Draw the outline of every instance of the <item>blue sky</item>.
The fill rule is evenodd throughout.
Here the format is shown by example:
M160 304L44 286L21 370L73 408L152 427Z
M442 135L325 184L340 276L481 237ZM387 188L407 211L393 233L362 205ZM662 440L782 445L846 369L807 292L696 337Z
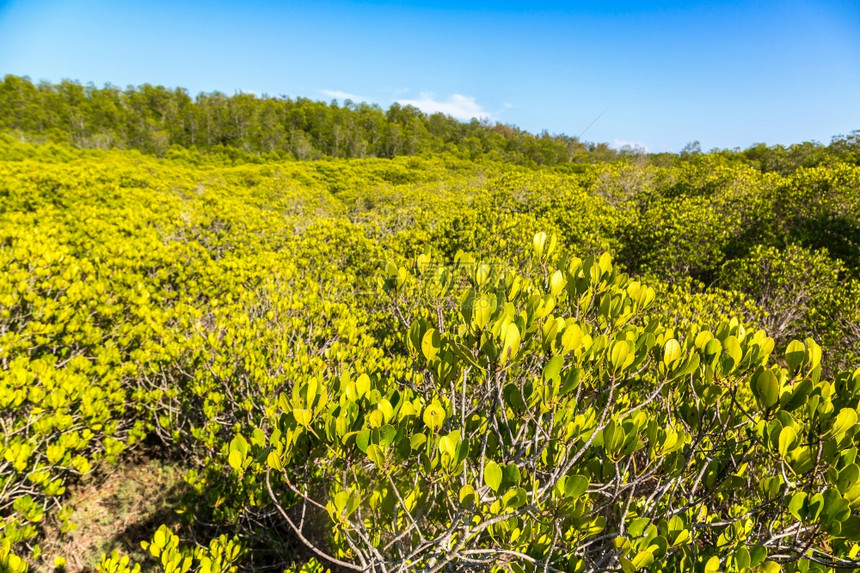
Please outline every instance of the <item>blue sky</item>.
M705 149L745 147L757 142L788 144L812 139L827 143L833 135L860 128L860 2L678 2L616 1L612 2L368 1L210 1L0 0L0 72L56 81L65 78L123 86L146 83L186 87L192 94L217 90L230 94L240 91L324 100L348 97L387 106L396 101L465 118L475 115L537 132L582 134L584 140L641 145L652 151L677 151L694 139Z

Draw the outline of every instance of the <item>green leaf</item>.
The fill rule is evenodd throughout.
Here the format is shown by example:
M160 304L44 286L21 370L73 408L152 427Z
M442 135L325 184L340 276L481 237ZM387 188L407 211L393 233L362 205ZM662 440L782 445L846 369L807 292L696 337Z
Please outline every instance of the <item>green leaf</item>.
M370 460L375 463L378 467L382 468L385 463L385 458L384 451L378 445L374 444L370 444L367 449L367 455Z
M691 539L690 529L683 529L677 533L672 541L672 547L684 544Z
M689 375L696 371L700 364L699 354L696 352L692 352L688 359L685 362L677 371L673 372L672 377L676 379L680 377Z
M237 434L230 443L230 449L228 457L228 464L233 468L237 470L241 470L249 450L249 446L246 440L241 434Z
M629 347L626 341L617 341L612 345L610 353L610 359L614 372L621 372L625 367L629 352Z
M618 560L621 566L623 573L634 573L635 569L631 561L623 556L618 556Z
M273 450L269 452L266 460L268 467L279 471L283 470L283 464L280 457L276 451Z
M782 492L785 484L781 476L771 476L760 480L759 487L766 496L768 500L773 500Z
M461 441L457 448L456 459L456 464L461 464L465 460L469 453L470 449L470 443L468 439Z
M789 512L799 521L803 521L806 516L806 512L804 506L808 495L804 492L797 492L792 497L788 505Z
M348 491L341 491L334 495L332 500L335 508L340 515L346 508L348 500L350 495Z
M560 375L564 360L563 356L557 355L548 361L543 371L544 380L548 382L555 379L560 379Z
M453 458L456 452L457 443L452 436L448 435L449 436L444 436L439 439L439 448L440 452L444 454L446 453Z
M294 409L293 414L298 424L304 427L308 427L312 420L312 410L308 409Z
M723 347L719 340L715 338L711 338L704 346L703 353L708 362L708 363L712 363L721 353Z
M718 556L712 556L706 563L704 569L704 573L715 573L719 571L720 565L720 561Z
M393 441L396 435L396 429L392 426L387 424L379 428L379 445L383 450L387 450Z
M822 357L822 348L811 338L805 339L807 350L806 359L809 364L810 370L817 368L820 364ZM860 369L856 372L860 373Z
M785 427L779 432L778 443L778 451L783 458L787 457L789 452L796 442L797 438L797 432L791 427Z
M473 319L472 323L475 328L480 329L484 329L491 319L494 309L489 297L486 295L482 295L474 299Z
M459 300L459 309L462 316L466 321L470 320L477 309L475 303L475 293L473 289L469 288L462 293Z
M650 522L649 518L642 517L636 519L631 522L627 529L631 537L638 537L642 535L645 529Z
M556 270L550 277L549 282L550 289L550 293L555 296L559 295L564 288L565 288L566 282L564 275L560 270Z
M860 516L853 515L841 523L841 528L840 537L844 537L852 541L860 541Z
M306 406L312 407L320 387L318 381L314 378L310 378L307 382L304 387L304 401Z
M431 261L431 258L428 253L423 253L418 255L416 259L416 265L419 271L419 273L423 275L426 271Z
M743 352L739 341L737 337L730 335L725 338L722 343L726 353L732 356L736 364L741 362L743 356Z
M792 411L805 404L813 387L812 381L808 379L803 379L794 386L790 397L783 407L783 410Z
M742 569L750 567L751 558L748 549L745 547L739 547L735 552L734 557L735 565L738 569Z
M228 462L231 467L236 470L241 470L245 459L245 456L240 452L236 450L231 450L228 457Z
M770 408L776 404L779 398L779 383L773 372L767 369L760 369L753 377L751 381L753 394L759 399L765 408Z
M504 331L503 347L499 362L503 365L516 356L520 346L521 340L519 329L515 323L510 323Z
M249 450L249 446L247 441L241 434L237 434L233 439L230 444L230 450L240 452L243 456L247 454Z
M356 445L362 453L366 453L368 446L370 442L371 434L371 429L364 429L356 435Z
M480 263L475 270L475 281L478 286L481 287L486 284L489 279L490 275L490 266L485 263Z
M767 548L761 545L755 545L750 551L750 567L755 567L762 563L766 558L768 554Z
M432 361L437 355L441 347L441 339L439 333L436 329L430 329L423 335L421 345L422 353L428 361Z
M427 439L425 434L421 433L411 435L410 442L410 446L411 450L417 450L426 443Z
M539 232L534 235L533 242L533 247L534 253L536 258L542 259L546 249L547 236L545 232Z
M395 263L391 261L387 261L385 267L385 272L386 276L391 277L396 276L398 271L398 267Z
M860 466L852 462L842 469L839 473L837 484L840 493L844 494L860 481Z
M589 483L588 478L582 475L577 474L573 475L568 475L565 484L565 497L569 499L577 499L587 490Z
M663 349L663 362L668 367L672 367L682 356L682 350L679 342L674 338L665 342Z
M377 408L383 415L385 423L391 420L394 414L394 409L388 399L382 398L377 404Z
M638 570L647 567L654 562L654 555L650 550L646 549L647 550L640 551L631 561L634 570Z
M836 522L841 522L848 518L850 514L850 509L848 501L843 498L836 489L830 488L823 493L824 501L820 519L823 524L827 525Z
M562 335L562 344L565 354L569 352L577 349L581 346L583 334L580 326L576 324L568 325L565 329Z
M439 430L444 422L446 415L445 409L441 405L435 398L425 409L422 418L427 427L434 431Z
M804 363L806 359L806 349L803 343L794 339L793 341L788 344L785 354L785 360L791 373L796 373Z
M484 482L494 493L498 491L499 486L501 485L503 474L502 470L498 464L493 461L490 461L486 463L484 470Z
M815 522L819 517L824 507L824 497L820 492L807 498L806 508L807 506L807 519L811 522Z
M366 395L370 390L371 382L369 377L366 373L362 373L356 381L355 384L358 397L362 397Z
M258 428L254 428L252 435L252 443L262 448L266 447L266 437L264 433Z
M836 417L830 430L827 435L831 437L839 436L844 434L851 429L857 424L858 418L856 411L852 408L842 408Z
M581 370L576 368L571 368L565 377L564 381L559 390L559 396L562 396L578 387L581 380Z
M656 527L653 526L646 529L646 536L650 537L649 545L648 549L656 559L662 559L666 555L669 548L669 544L664 537L660 536L651 537L654 534L651 532L656 532Z
M462 506L467 507L472 506L475 502L476 498L476 494L474 489L471 485L467 484L462 486L459 493L459 501Z
M503 480L507 487L516 486L520 486L521 476L520 471L518 466L514 463L510 463L503 467Z

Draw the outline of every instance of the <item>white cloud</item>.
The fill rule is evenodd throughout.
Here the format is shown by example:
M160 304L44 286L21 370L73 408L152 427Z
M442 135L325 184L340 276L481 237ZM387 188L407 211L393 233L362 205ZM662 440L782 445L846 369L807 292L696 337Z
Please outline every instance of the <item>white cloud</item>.
M345 100L347 99L351 100L355 102L367 101L367 98L363 98L360 96L350 93L338 90L323 89L321 92L323 95L337 99Z
M402 105L410 105L418 108L426 113L430 114L439 112L461 120L469 120L473 118L493 120L493 115L486 111L476 102L474 97L467 96L459 94L453 94L445 101L434 99L433 94L427 93L422 93L419 99L400 99L396 101Z

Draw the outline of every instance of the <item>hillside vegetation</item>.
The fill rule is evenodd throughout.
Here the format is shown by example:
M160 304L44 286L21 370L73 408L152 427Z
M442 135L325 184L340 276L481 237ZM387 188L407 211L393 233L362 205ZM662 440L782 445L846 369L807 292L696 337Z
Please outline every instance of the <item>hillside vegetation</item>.
M410 156L297 159L236 144L234 151L179 144L155 149L119 137L106 149L11 121L10 106L3 104L7 132L0 140L0 571L73 569L55 541L82 529L76 491L93 488L140 455L184 472L172 506L146 525L142 553L110 552L91 565L104 572L272 570L309 573L327 571L830 571L860 569L860 174L851 137L813 148L818 157L807 166L787 149L686 154L672 158L642 155L543 167L460 153L462 141L440 154L431 147ZM28 90L61 92L8 76L0 91ZM462 126L489 134L493 127Z
M146 84L123 89L109 84L102 88L69 80L54 84L44 81L34 84L29 78L7 75L0 82L0 128L26 140L64 142L79 148L104 149L133 149L160 156L176 148L191 148L218 155L233 162L258 162L273 159L318 159L324 157L351 158L412 156L445 153L464 159L502 161L526 165L577 165L617 160L643 154L643 150L629 147L616 150L605 143L589 143L574 137L543 132L537 136L510 125L480 121L462 122L441 113L427 114L412 106L394 103L385 111L379 105L335 100L328 104L307 99L240 93L229 96L220 92L201 93L193 97L184 89ZM828 146L812 141L787 146L758 144L745 150L719 151L723 157L764 170L787 174L799 167L811 167L836 161L860 164L860 132L835 136ZM666 165L676 162L678 156L670 153L650 154L651 161ZM697 142L691 142L680 155L687 158L702 153Z

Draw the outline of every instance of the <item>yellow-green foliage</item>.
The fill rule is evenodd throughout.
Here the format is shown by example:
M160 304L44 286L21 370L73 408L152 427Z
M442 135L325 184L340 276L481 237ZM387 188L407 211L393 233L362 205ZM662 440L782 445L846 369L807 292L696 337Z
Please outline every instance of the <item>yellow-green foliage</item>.
M40 559L39 529L48 517L72 529L66 493L80 476L125 454L150 437L191 463L185 525L206 523L202 550L162 527L147 547L165 571L222 571L277 563L297 571L322 571L331 566L368 570L608 570L735 570L856 566L860 521L856 457L860 294L854 244L841 242L838 261L821 249L834 237L808 221L841 221L840 233L857 225L855 166L820 167L780 177L708 158L675 168L622 163L569 173L443 158L411 158L241 164L175 149L160 160L132 151L75 151L63 146L35 146L0 139L0 480L0 566L16 571ZM790 333L767 332L800 282L819 271L827 275ZM812 185L823 197L812 210L777 205L780 189L804 202ZM763 261L773 261L768 299L747 281ZM136 564L116 554L102 559L102 571L134 572ZM296 542L315 555L297 561Z
M178 537L163 524L154 534L151 540L142 542L143 548L159 561L162 569L165 573L233 573L238 570L236 564L242 556L241 544L235 539L229 539L224 535L212 539L207 547L188 548L183 547ZM98 573L139 573L140 565L136 563L132 564L127 556L120 556L115 550L110 556L104 555L97 568Z

